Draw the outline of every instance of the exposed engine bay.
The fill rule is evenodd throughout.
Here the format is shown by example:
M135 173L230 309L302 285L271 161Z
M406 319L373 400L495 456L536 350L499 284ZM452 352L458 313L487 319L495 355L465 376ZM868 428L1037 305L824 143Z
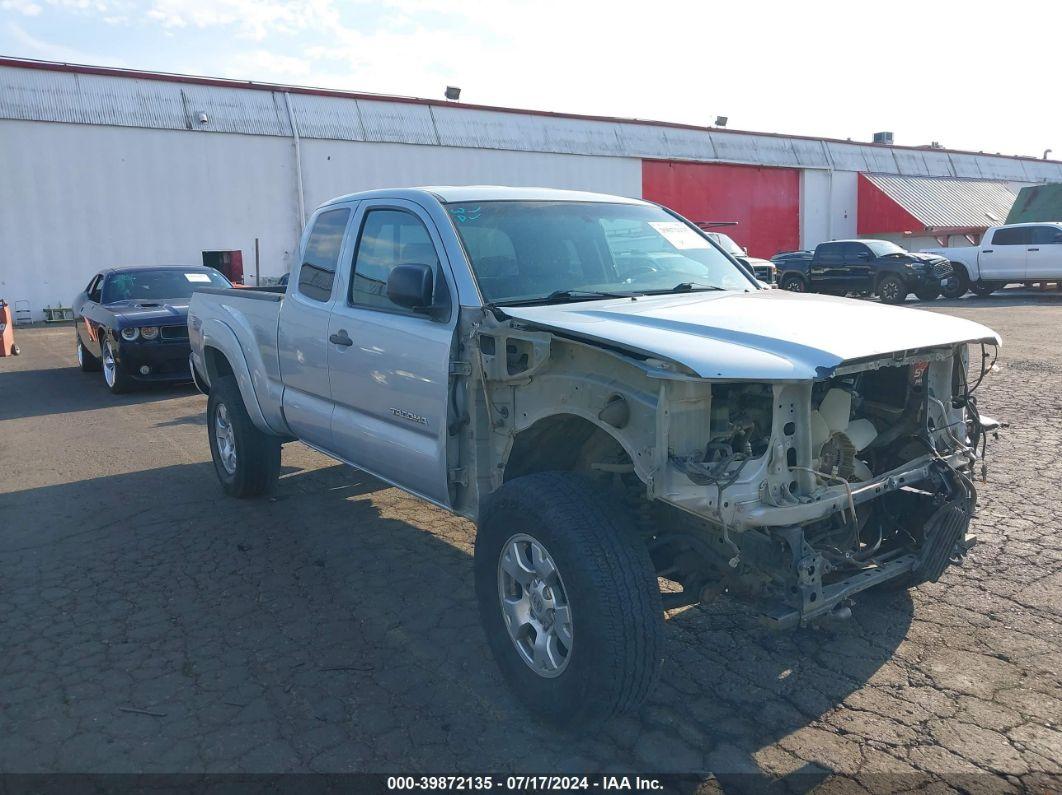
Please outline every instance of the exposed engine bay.
M619 491L638 521L660 579L664 604L672 609L727 593L756 604L773 626L789 627L848 615L852 596L887 580L910 584L936 579L974 543L967 533L976 502L975 475L983 474L985 437L996 426L979 416L974 392L994 363L992 343L947 345L846 362L817 379L767 382L696 378L672 362L615 351L518 324L491 322L468 328L469 390L454 395L451 420L452 460L475 461L474 471L456 467L455 504L471 504L509 479L537 471L561 469L584 473ZM967 347L978 353L971 366Z
M975 383L968 383L965 345L950 354L849 372L811 384L806 434L800 434L797 421L785 419L785 403L774 403L781 390L762 385L713 385L711 438L703 451L674 461L692 483L717 487L722 527L662 507L653 517L652 553L660 575L682 587L663 596L674 607L730 591L765 600L765 617L783 627L823 617L847 618L850 596L886 580L897 579L908 585L937 580L949 564L958 562L974 541L966 535L976 502L975 473L980 467L983 477L985 437L997 424L980 418L973 393L992 365L983 345ZM794 509L792 523L779 523L770 511L754 505L743 517L739 493L725 499L752 471L768 475L760 484L760 498L777 509ZM843 491L838 510L810 519L799 510L833 500ZM754 515L766 525L749 526Z

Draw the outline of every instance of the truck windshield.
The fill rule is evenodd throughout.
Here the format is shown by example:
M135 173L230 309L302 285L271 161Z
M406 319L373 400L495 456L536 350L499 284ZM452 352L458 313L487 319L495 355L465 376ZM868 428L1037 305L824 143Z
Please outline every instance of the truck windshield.
M103 288L102 303L107 304L120 301L137 300L172 300L189 298L197 287L209 287L228 288L232 285L220 272L204 269L168 269L166 270L139 270L118 272L108 275Z
M893 243L888 241L876 240L866 240L865 243L877 257L882 257L894 254L903 254L907 253L904 249Z
M492 304L512 304L526 302L591 300L621 295L714 290L752 291L758 289L703 233L654 206L605 203L540 201L492 201L472 204L447 204L447 209L459 235L484 298Z
M706 232L706 235L718 244L725 251L731 255L737 257L742 257L747 256L745 250L738 245L733 239L724 233L712 232Z

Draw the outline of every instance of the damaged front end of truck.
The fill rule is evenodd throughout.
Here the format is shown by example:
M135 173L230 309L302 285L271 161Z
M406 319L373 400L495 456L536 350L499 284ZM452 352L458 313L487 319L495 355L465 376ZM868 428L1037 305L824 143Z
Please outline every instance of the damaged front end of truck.
M968 528L976 506L975 477L983 477L985 438L997 425L979 414L974 392L992 366L997 339L994 335L846 359L774 380L707 372L678 357L666 357L540 320L529 310L522 319L488 311L462 318L454 372L449 451L453 505L475 519L478 505L506 481L532 472L566 470L599 479L637 520L661 584L664 608L677 608L728 594L754 606L770 626L785 628L849 616L853 595L887 582L905 586L936 580L974 544Z

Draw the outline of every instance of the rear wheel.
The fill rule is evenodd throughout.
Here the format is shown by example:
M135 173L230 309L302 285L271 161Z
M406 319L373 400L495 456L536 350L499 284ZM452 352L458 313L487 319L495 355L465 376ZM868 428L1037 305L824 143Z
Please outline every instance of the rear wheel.
M901 304L906 300L907 294L907 288L900 277L893 274L887 274L880 280L877 291L880 299L883 303L896 305Z
M84 346L79 334L76 334L76 356L79 367L82 372L95 372L100 370L101 366L100 359L91 354Z
M209 442L216 473L224 491L231 496L241 498L258 496L271 492L279 475L281 448L280 438L262 432L251 422L234 376L225 376L217 379L212 385L207 406Z
M808 292L808 285L806 280L801 276L797 274L787 274L780 280L780 287L782 289L794 292Z
M480 614L492 653L509 685L530 710L555 724L583 724L635 709L649 693L657 677L661 663L663 615L657 580L646 547L629 518L590 481L568 472L536 473L509 481L489 499L477 533L475 552L475 582Z

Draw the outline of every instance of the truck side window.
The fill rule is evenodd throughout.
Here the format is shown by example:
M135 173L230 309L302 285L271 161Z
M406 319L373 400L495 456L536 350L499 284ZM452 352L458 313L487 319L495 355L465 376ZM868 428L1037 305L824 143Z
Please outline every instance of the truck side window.
M298 278L298 289L301 294L313 300L323 302L328 301L331 295L335 272L346 225L350 215L348 207L322 213L317 217L307 242Z
M870 250L866 245L859 243L847 243L844 247L844 256L843 258L846 263L853 263L869 261L874 258Z
M1032 228L1031 244L1062 244L1062 228L1050 226L1038 226Z
M1024 245L1030 242L1029 227L998 228L994 233L992 243L994 245Z
M392 303L386 293L387 280L393 267L404 264L427 264L435 271L435 289L437 302L446 291L440 279L439 263L434 243L422 221L410 212L391 209L368 210L362 229L355 258L349 298L352 304L411 314L412 310Z
M842 252L842 244L838 243L829 243L825 244L821 244L816 252L819 262L823 264L838 264L843 261Z

